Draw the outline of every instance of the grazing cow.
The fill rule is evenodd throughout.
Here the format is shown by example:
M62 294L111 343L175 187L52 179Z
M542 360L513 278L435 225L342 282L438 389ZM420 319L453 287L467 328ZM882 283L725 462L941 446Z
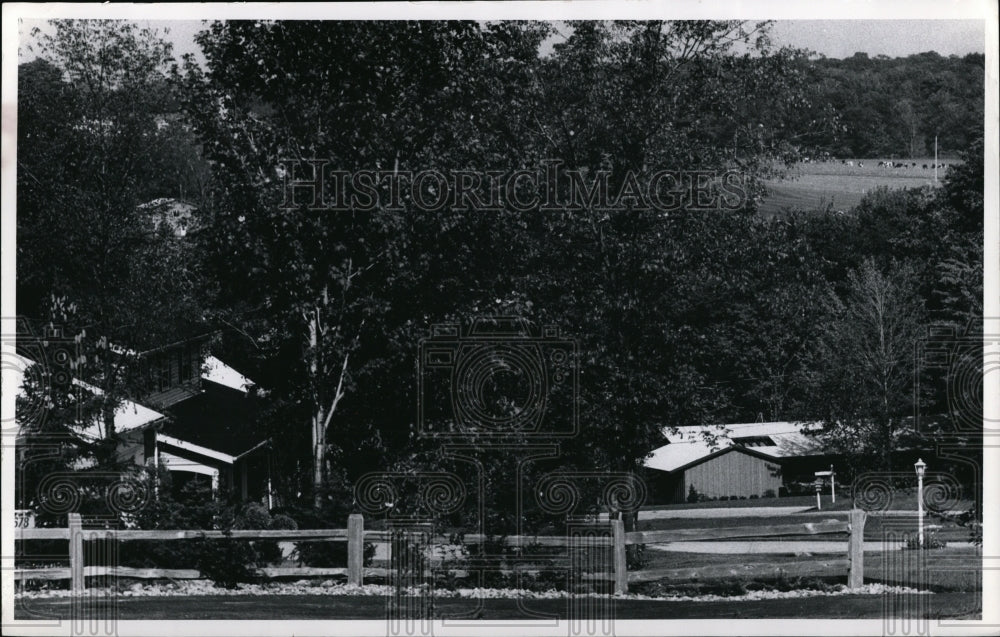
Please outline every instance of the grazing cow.
M923 164L922 167L923 169L927 169L928 167L928 165L927 164Z
M864 166L863 162L859 161L858 163L858 167L861 168L865 167Z
M912 162L911 165L911 167L916 167L916 162Z
M854 162L852 161L848 161L847 164L849 167L853 167L854 166Z

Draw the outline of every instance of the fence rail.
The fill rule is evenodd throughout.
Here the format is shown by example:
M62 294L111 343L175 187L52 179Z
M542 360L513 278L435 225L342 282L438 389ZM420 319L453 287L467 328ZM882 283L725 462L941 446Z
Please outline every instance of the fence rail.
M579 574L583 580L613 580L616 593L627 593L629 584L661 580L689 581L735 576L782 574L795 576L828 574L832 571L847 569L849 587L856 588L863 584L863 534L866 517L864 510L853 509L848 522L828 520L822 522L751 527L733 527L625 532L622 520L611 520L608 526L594 525L594 530L609 532L609 536L586 536L588 547L611 546L612 572ZM269 567L258 569L265 577L347 576L348 583L361 585L366 577L388 577L393 569L363 567L364 543L392 542L395 533L383 530L365 530L363 517L358 514L349 515L347 529L269 530L130 530L84 529L80 514L69 513L69 528L17 529L15 540L69 540L69 568L15 569L15 580L71 580L71 591L84 592L86 577L109 576L136 578L199 579L204 576L196 569L139 568L116 566L84 566L83 542L94 540L133 541L140 540L162 541L192 539L225 539L307 541L347 541L347 568ZM780 563L754 563L738 565L713 565L684 568L662 568L628 572L626 547L632 545L744 538L779 537L849 533L847 558ZM574 540L565 536L509 536L504 539L512 546L535 545L569 547ZM490 538L486 535L466 534L461 537L467 543L481 543ZM450 544L450 537L438 535L427 538L430 543ZM521 572L538 573L533 569L521 568Z

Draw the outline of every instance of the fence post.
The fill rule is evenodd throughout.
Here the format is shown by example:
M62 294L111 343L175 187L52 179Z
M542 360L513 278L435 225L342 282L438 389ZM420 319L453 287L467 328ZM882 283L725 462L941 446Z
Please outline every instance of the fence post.
M348 538L347 551L348 573L348 584L361 586L363 582L364 525L363 524L363 516L360 514L350 514L348 520Z
M864 561L863 552L864 530L866 518L866 513L863 509L853 508L850 513L850 525L849 554L850 568L848 585L851 589L862 587L864 579Z
M73 512L68 514L69 546L69 556L71 579L71 591L75 594L81 594L85 591L84 568L83 535L81 514Z
M613 539L613 556L614 578L615 594L624 594L628 592L627 566L624 524L623 520L619 519L611 519Z

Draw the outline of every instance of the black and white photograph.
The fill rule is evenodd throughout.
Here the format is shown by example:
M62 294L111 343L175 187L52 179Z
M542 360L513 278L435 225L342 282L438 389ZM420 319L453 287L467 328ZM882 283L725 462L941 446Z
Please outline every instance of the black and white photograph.
M998 7L988 1L795 3L477 2L3 6L2 383L2 624L9 635L611 635L721 634L991 635L1000 630L1000 518L1000 295L998 291Z

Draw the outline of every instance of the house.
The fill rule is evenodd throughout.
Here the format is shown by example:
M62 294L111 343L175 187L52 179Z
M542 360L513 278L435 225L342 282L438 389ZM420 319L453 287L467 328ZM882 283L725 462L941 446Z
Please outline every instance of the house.
M120 402L112 418L118 440L117 459L140 465L167 468L176 489L193 480L201 481L215 492L223 488L244 500L253 499L272 506L270 442L256 431L259 403L254 382L208 352L208 335L199 335L141 351L112 347L112 351L133 356L147 379L142 394ZM35 362L19 352L17 364L4 365L14 373L13 382L20 396L24 375ZM77 432L84 440L97 440L106 435L101 422L82 423ZM75 377L72 382L83 391L99 395L102 390ZM20 429L21 414L16 413Z
M709 498L754 497L779 494L788 482L796 480L813 480L814 471L827 468L835 458L818 439L805 433L817 429L819 425L788 422L733 424L718 426L690 426L664 431L669 443L654 450L644 463L648 487L652 500L658 503L677 503L686 501L692 493Z

